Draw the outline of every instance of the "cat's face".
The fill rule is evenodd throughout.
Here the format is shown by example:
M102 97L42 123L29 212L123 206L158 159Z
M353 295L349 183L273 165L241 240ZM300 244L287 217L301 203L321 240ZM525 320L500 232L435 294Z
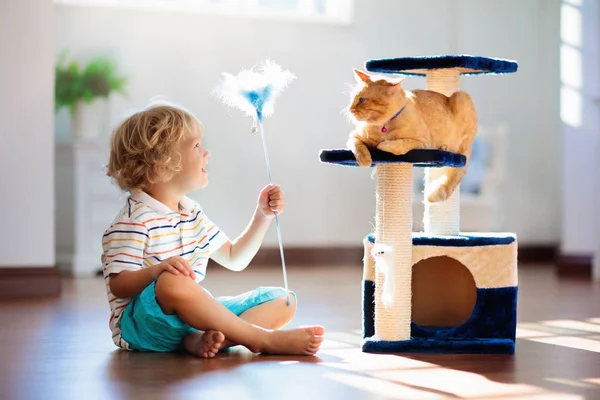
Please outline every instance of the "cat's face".
M361 71L355 69L354 72L357 79L357 84L352 94L350 103L348 107L348 114L357 121L377 124L385 122L404 105L406 101L404 91L401 86L402 79L393 80L382 78L371 80L371 76Z

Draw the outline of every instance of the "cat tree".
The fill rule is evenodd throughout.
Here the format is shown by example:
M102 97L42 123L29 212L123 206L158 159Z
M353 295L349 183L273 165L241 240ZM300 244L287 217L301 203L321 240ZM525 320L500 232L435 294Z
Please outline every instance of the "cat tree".
M374 148L371 153L376 173L376 230L364 239L363 306L363 352L514 353L515 343L517 303L517 246L516 235L509 233L466 233L460 231L460 186L449 199L440 203L428 203L425 198L424 232L412 232L413 221L412 208L413 192L412 167L425 167L425 187L442 174L442 169L465 166L465 156L436 149L419 149L397 156ZM426 77L427 89L449 96L460 88L460 75L501 74L516 72L518 64L513 61L460 55L368 60L365 66L368 72ZM321 162L347 166L358 166L353 153L347 149L322 150L320 156ZM375 243L383 243L393 248L393 267L387 275L376 264L371 252ZM385 279L393 279L393 304L387 308L382 299Z

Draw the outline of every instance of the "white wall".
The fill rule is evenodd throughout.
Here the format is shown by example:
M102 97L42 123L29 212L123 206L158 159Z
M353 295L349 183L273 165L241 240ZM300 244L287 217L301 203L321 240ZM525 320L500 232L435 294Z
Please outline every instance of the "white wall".
M489 55L514 59L519 62L519 72L509 75L465 78L463 88L473 94L478 108L481 123L507 120L510 131L506 191L501 199L506 208L504 229L517 232L520 242L533 244L544 243L554 244L558 242L561 223L559 216L561 187L558 177L560 173L560 146L559 89L558 74L559 0L518 0L505 2L460 0L456 26L458 43L455 51Z
M563 117L563 156L564 164L562 173L564 202L562 209L563 225L562 232L561 251L566 254L574 254L593 255L600 247L598 197L600 193L600 166L598 162L600 147L600 8L598 1L569 2L563 1L562 21L563 29L561 60L561 80L564 89L571 93L563 98L561 113ZM600 270L596 269L596 276L600 278Z
M0 208L2 212L2 228L0 232L0 267L29 266L51 266L55 265L54 228L54 128L54 92L54 29L53 6L51 0L0 1L0 183L2 188L0 194Z
M362 238L373 228L375 208L374 183L368 170L348 169L319 163L318 157L320 149L344 146L350 126L341 113L349 100L346 85L353 82L352 68L361 67L368 58L460 53L515 59L521 64L518 74L464 78L463 88L471 92L476 102L482 124L507 123L511 130L507 189L502 199L508 208L503 229L516 232L521 243L557 243L560 235L559 163L560 126L558 117L557 0L510 0L504 1L428 0L420 2L373 0L356 2L354 22L350 26L219 18L188 14L56 6L56 53L65 48L83 61L99 53L108 53L117 58L123 71L131 76L131 102L116 97L112 103L111 124L115 123L128 108L143 105L152 96L165 95L193 110L207 126L206 142L213 155L210 162L211 184L206 191L195 194L212 218L231 236L241 232L251 214L259 189L268 182L260 139L249 134L251 121L236 110L227 108L209 95L223 71L235 72L251 66L263 57L270 57L296 74L298 78L277 101L275 115L265 123L274 179L283 185L287 198L287 209L282 218L283 241L289 245L360 245ZM407 81L407 88L425 87L424 78L414 78ZM58 124L59 134L67 131L64 117ZM276 246L276 236L273 229L266 242Z

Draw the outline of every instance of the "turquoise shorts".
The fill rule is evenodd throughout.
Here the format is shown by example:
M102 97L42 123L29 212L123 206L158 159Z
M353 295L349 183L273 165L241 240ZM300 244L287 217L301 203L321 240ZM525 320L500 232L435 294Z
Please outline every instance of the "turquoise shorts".
M120 322L122 338L129 344L130 349L141 351L170 352L182 349L182 340L188 334L198 330L186 324L176 314L165 314L156 300L155 289L155 281L143 290L141 294L132 298L130 304L126 307ZM259 287L251 291L235 296L218 297L214 298L233 313L238 316L249 309L286 295L285 289L277 287ZM296 299L295 293L290 293Z

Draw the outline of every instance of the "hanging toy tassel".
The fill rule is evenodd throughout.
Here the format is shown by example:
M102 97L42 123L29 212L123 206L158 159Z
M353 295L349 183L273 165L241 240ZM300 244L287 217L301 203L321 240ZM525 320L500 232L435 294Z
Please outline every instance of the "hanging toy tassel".
M394 255L392 247L384 244L377 244L372 247L371 254L375 262L376 270L384 275L384 282L382 294L382 301L386 308L390 308L393 307L394 301L394 275L393 277L394 269Z
M251 129L251 133L254 134L258 134L259 129L258 126L258 121L256 115L253 119L253 123Z
M275 211L275 216L276 226L282 263L283 274L284 280L284 285L286 293L287 305L290 306L289 292L288 287L286 267L284 255L280 224L279 223L279 216ZM258 129L261 135L266 163L269 179L269 183L272 184L272 176L266 142L264 133L264 129L262 119L262 115L257 111L255 122L258 121Z

